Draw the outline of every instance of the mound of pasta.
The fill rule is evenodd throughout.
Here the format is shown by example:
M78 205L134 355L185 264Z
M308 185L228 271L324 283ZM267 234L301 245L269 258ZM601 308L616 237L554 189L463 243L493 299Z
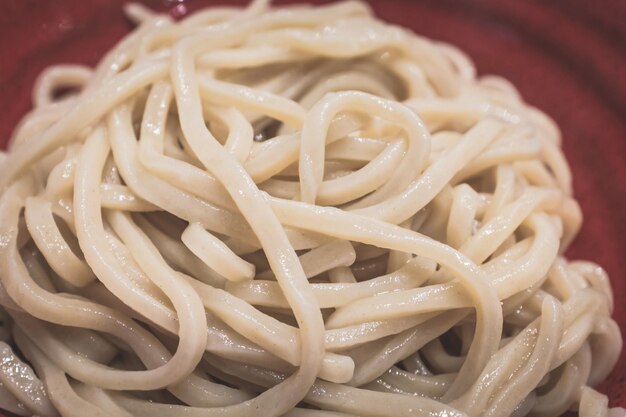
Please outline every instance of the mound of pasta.
M557 416L571 408L584 416L625 416L625 409L609 409L607 399L592 388L607 376L621 352L622 337L611 315L613 303L609 279L600 267L585 261L570 262L562 256L581 224L581 211L572 196L570 172L560 148L560 131L546 115L524 103L512 85L498 77L478 77L470 60L452 46L434 42L374 18L365 3L347 2L315 7L273 7L260 0L245 8L208 8L177 22L134 4L125 10L138 27L105 56L95 69L71 65L48 68L38 79L33 94L34 109L18 125L0 164L0 302L3 316L0 337L0 407L18 415L47 417L292 416Z

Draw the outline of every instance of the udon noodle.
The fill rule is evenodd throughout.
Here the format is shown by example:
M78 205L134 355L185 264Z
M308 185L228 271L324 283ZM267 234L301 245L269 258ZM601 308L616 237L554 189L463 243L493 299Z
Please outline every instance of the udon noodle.
M563 253L579 229L582 213L572 196L570 172L560 148L559 130L547 116L523 102L513 86L499 77L478 77L470 60L459 50L376 20L363 3L347 2L315 7L272 7L260 0L246 8L212 7L177 22L133 4L126 11L139 26L112 49L94 69L73 65L55 66L43 72L34 88L34 108L17 127L0 165L0 301L2 305L0 408L24 416L194 416L557 416L571 408L584 416L625 416L625 409L608 408L608 399L591 388L605 378L621 354L621 333L610 316L614 302L606 272L590 262L565 260Z

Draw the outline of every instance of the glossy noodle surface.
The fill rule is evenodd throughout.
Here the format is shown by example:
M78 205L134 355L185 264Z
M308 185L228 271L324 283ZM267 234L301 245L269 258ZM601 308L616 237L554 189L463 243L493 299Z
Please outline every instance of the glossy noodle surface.
M571 174L561 150L559 129L547 115L525 103L511 83L495 76L478 77L471 61L458 49L378 20L364 3L346 2L319 6L277 7L258 0L244 8L214 6L177 21L132 3L124 10L138 27L108 52L94 69L70 64L44 70L33 88L33 110L18 124L0 164L0 303L3 307L0 379L0 407L24 416L425 416L557 416L572 408L584 417L626 415L624 408L609 408L607 398L592 388L607 377L622 351L622 336L611 316L614 301L607 273L593 262L567 260L563 254L581 226L581 210L572 195Z

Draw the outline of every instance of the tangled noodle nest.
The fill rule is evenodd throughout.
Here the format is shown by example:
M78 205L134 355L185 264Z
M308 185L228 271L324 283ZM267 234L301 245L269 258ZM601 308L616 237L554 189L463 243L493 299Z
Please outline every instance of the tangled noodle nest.
M62 65L45 70L34 89L34 109L21 121L0 166L0 302L4 307L0 405L18 414L44 416L384 416L557 416L573 405L584 416L625 416L624 409L608 409L606 398L590 388L607 376L622 349L620 331L610 316L613 302L608 278L601 268L589 262L565 260L563 253L581 225L580 209L571 194L570 173L561 151L559 130L546 115L522 102L513 85L498 77L477 77L473 65L459 50L376 20L364 4L349 2L316 7L271 8L262 1L241 9L223 7L204 10L177 23L133 4L126 11L140 25L92 68ZM13 352L15 345L33 368Z

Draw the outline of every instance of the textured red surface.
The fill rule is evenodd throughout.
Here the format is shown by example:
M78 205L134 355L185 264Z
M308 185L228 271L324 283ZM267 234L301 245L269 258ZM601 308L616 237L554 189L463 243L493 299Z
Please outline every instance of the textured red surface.
M497 74L506 77L518 87L526 101L548 113L560 125L563 135L563 147L574 172L574 190L583 210L585 221L579 236L568 252L569 257L593 260L603 266L611 276L616 298L615 314L624 335L626 330L626 204L626 3L622 0L602 0L602 7L586 0L571 0L567 2L476 0L377 0L370 3L381 18L410 28L423 35L455 44L465 50L476 63L479 74ZM0 145L5 144L14 126L30 106L30 91L36 76L48 65L65 62L95 65L102 54L131 29L120 8L125 0L1 0L0 8ZM623 353L619 364L600 389L610 396L611 404L626 406L626 358ZM232 3L227 1L147 0L143 2L156 9L180 15L206 5Z

